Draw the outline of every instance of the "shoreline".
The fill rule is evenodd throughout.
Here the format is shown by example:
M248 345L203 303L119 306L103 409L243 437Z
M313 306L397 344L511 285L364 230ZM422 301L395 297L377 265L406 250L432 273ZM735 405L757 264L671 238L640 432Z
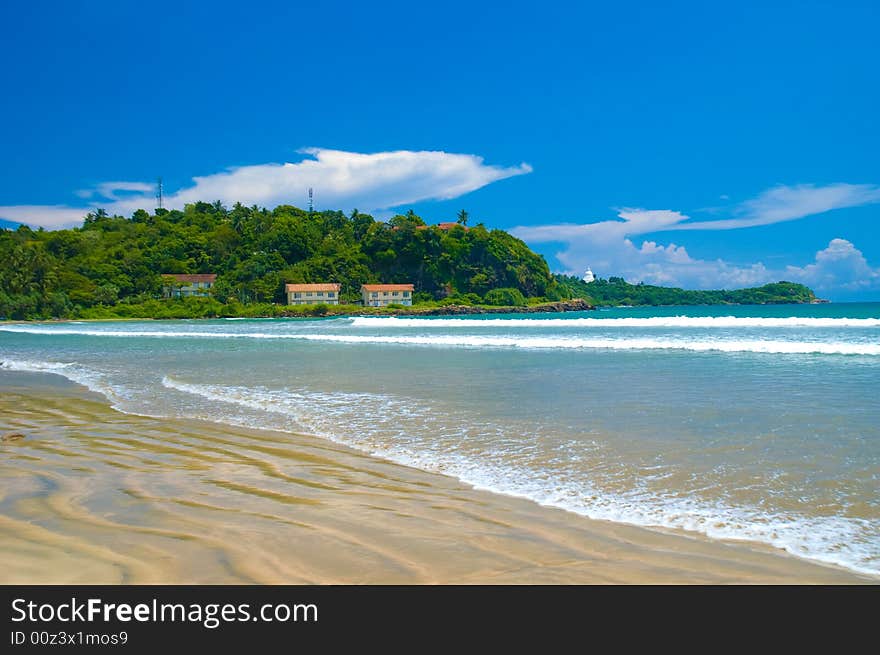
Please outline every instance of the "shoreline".
M318 437L243 428L192 419L158 419L118 412L102 397L54 375L4 372L0 432L23 431L28 438L0 445L4 478L10 481L0 495L0 548L10 564L0 576L0 583L130 582L389 583L874 583L880 580L838 566L806 560L762 544L711 539L695 534L595 520L523 499L475 489L451 477L395 464Z
M315 312L316 305L302 306L308 310L298 311L281 310L278 314L219 316L177 316L169 317L139 316L86 318L0 319L0 324L37 323L103 322L119 322L165 320L219 320L231 318L246 319L264 319L297 318L306 320L328 318L348 318L364 316L412 317L457 316L499 314L503 315L561 313L618 309L720 307L739 307L798 306L822 304L848 304L828 301L744 304L740 303L673 305L593 305L582 299L561 301L522 306L450 305L442 306L390 308L386 307L363 307L345 306L345 311L335 311L332 305L326 305L327 311Z

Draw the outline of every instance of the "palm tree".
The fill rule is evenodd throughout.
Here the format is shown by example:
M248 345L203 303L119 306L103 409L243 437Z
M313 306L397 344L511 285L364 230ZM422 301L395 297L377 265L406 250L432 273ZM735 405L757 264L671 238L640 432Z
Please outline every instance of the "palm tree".
M458 219L457 222L461 225L466 226L468 221L469 215L467 211L461 208L457 215Z
M92 223L104 218L108 217L106 210L102 208L97 208L92 212L88 213L85 218L85 223Z

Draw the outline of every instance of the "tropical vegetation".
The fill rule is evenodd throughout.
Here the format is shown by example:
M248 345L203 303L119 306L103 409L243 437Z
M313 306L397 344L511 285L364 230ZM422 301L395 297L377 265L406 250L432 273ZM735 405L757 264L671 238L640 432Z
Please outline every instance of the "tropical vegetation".
M88 214L80 227L51 231L22 227L0 230L0 319L172 317L320 315L359 311L361 283L414 283L414 303L426 307L456 304L517 307L578 297L597 305L632 305L811 302L816 298L807 287L785 282L735 291L695 291L627 283L621 278L598 279L588 285L576 277L551 274L545 259L509 233L480 224L469 225L469 213L461 209L455 223L430 226L412 211L382 221L356 210L347 215L340 211L309 212L287 204L272 209L197 202L178 210L135 211L130 217L112 216L99 209ZM341 283L340 306L285 307L284 283L311 283L336 282ZM163 299L163 274L212 273L218 275L209 297Z
M560 293L567 297L587 299L596 306L686 305L749 304L783 304L816 302L817 298L811 289L801 284L783 281L764 285L760 287L729 290L691 290L642 284L630 284L620 277L598 278L588 284L579 278L565 275L555 275L560 288Z
M446 229L428 225L412 211L383 222L356 210L347 215L339 211L308 212L286 204L271 210L237 204L230 210L221 204L197 202L178 210L135 211L131 217L111 216L99 209L87 215L81 227L55 231L33 230L27 227L0 231L0 317L17 319L63 317L259 314L274 315L273 305L285 302L284 283L340 282L342 303L357 302L362 283L414 283L416 303L460 301L464 304L526 304L526 298L556 300L561 298L545 260L509 233L479 224L468 227L468 213L462 210L455 225ZM216 273L211 298L191 302L162 299L163 273Z

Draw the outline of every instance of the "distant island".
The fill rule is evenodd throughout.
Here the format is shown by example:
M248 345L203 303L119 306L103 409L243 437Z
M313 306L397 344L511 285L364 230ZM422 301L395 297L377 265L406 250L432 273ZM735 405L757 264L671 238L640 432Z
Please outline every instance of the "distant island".
M783 281L767 284L759 287L730 290L691 290L642 284L629 284L621 277L597 278L588 284L579 278L565 275L555 275L557 281L568 297L588 299L591 303L601 306L626 306L703 305L736 304L799 304L823 302L805 285Z
M0 230L0 318L9 320L147 318L318 316L356 313L417 314L585 310L593 306L746 303L805 303L818 301L812 291L803 285L781 282L753 289L726 291L694 291L627 283L621 278L598 279L588 284L575 277L552 274L544 258L508 232L469 224L468 214L462 209L455 222L428 225L413 210L382 222L356 210L347 215L340 211L311 212L285 204L272 209L197 202L178 210L135 211L131 217L112 216L99 209L87 215L81 227L55 231L33 230L25 226ZM413 286L405 302L370 308L361 304L361 285L379 283ZM285 284L339 284L333 302L290 305ZM211 286L187 297L167 297L169 275L211 278Z

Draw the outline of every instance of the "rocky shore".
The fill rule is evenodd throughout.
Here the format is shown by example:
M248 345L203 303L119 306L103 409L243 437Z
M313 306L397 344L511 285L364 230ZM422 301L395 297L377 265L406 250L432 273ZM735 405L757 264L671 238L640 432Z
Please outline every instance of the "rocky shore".
M285 310L276 315L282 317L300 317L298 318L337 316L434 316L496 314L520 314L566 312L595 310L595 306L582 299L573 299L526 306L487 306L453 305L425 307L365 307L322 305L316 306L307 311L294 312Z
M521 307L509 306L497 307L458 305L451 305L442 307L398 309L394 315L409 316L467 315L483 314L546 313L595 310L595 306L582 299L574 299Z

